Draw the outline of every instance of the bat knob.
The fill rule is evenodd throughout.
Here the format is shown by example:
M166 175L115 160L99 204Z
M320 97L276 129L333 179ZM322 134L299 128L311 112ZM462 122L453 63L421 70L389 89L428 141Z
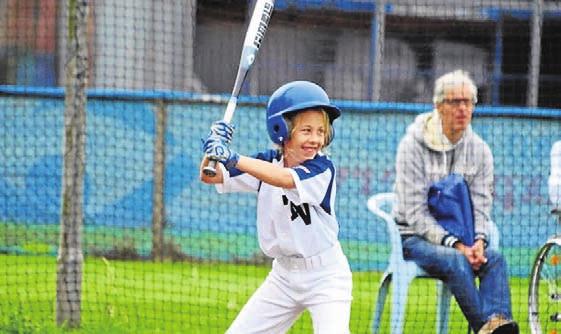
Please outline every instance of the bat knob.
M203 168L203 171L204 175L211 177L217 176L216 175L216 171L215 164L211 165L213 166L209 165Z

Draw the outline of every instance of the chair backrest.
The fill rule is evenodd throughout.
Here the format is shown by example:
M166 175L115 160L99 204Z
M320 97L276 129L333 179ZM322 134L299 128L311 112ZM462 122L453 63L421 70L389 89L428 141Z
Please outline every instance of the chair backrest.
M369 210L384 220L386 223L391 245L391 262L403 260L401 236L392 215L392 211L396 198L394 193L389 192L385 193L379 193L371 196L368 200L367 205ZM489 241L489 247L498 251L500 240L500 234L496 224L492 221L488 221Z
M386 224L389 236L391 248L390 263L394 263L403 261L403 256L401 236L393 218L392 211L395 200L395 194L389 192L387 193L380 193L373 195L368 199L367 206L370 211L384 220Z

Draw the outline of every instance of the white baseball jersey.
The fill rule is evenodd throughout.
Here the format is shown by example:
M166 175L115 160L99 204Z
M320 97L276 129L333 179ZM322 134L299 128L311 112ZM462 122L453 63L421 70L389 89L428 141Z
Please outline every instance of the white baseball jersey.
M305 161L301 165L290 168L296 187L292 189L285 189L267 184L248 174L235 169L229 171L223 170L223 183L216 185L218 193L237 192L254 192L258 193L257 216L257 228L260 247L265 254L273 258L286 257L308 257L316 255L330 248L338 242L339 227L336 218L334 209L336 192L335 175L335 169L333 164L324 154L319 154L312 159ZM276 150L270 150L254 155L255 158L268 161L283 167L283 158Z

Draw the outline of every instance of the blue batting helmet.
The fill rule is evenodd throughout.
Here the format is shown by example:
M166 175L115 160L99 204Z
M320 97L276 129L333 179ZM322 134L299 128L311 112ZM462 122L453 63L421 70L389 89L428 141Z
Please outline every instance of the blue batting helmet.
M340 116L341 110L336 106L331 103L329 98L325 91L317 84L307 81L294 81L283 85L272 94L267 105L267 129L270 137L273 142L280 145L289 138L289 130L284 116L290 113L317 107L324 109L327 112L331 125L334 120ZM333 138L333 133L328 137Z

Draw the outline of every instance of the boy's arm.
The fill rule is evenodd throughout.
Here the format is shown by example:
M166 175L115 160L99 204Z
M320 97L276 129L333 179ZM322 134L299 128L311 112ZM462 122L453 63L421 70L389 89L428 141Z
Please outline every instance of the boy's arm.
M208 157L212 157L215 160L220 162L227 170L236 169L252 176L263 182L267 183L271 185L287 189L291 189L296 186L289 168L282 167L267 161L240 155L229 147L228 143L224 142L220 136L214 137L210 136L204 144L203 149L205 153L205 157L202 161L200 171L202 181L208 183L222 183L224 179L223 175L216 175L213 177L207 177L202 173L202 169L209 161Z
M239 160L235 167L241 171L245 172L264 182L273 186L280 187L286 189L291 189L295 188L295 183L290 169L276 165L270 162L245 156L240 155Z

